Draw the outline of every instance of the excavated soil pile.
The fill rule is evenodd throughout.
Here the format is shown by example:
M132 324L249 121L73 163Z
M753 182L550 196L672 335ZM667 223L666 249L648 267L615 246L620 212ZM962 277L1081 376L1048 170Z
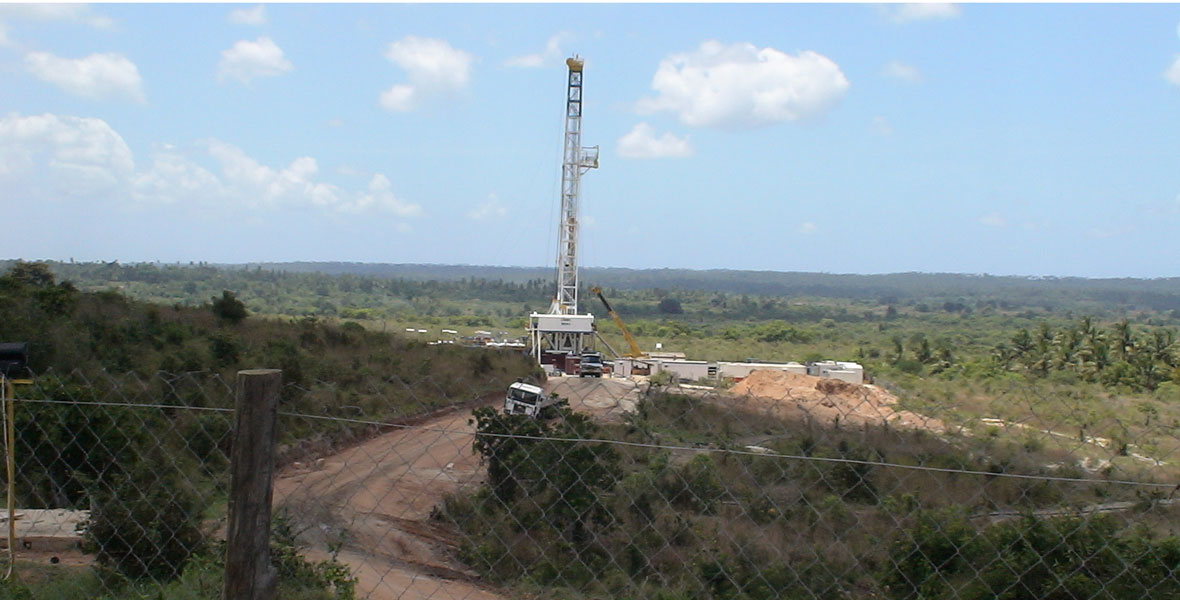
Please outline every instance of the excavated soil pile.
M838 380L772 370L756 370L730 390L745 408L767 413L780 418L803 419L840 425L885 424L943 432L946 428L941 421L908 411L896 409L897 399L887 391L872 385L858 385Z

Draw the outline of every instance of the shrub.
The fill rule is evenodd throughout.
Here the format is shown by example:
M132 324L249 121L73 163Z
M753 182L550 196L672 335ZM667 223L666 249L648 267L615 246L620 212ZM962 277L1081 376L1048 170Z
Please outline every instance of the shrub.
M205 539L200 527L200 519L207 505L200 494L190 486L174 464L164 458L160 451L152 451L127 472L119 473L93 485L90 494L92 510L85 537L86 544L95 554L100 566L128 579L151 578L157 580L169 580L179 576L189 558L204 547Z
M212 312L221 320L228 323L235 324L243 320L249 315L244 303L238 300L233 292L225 290L220 298L214 298L212 304Z

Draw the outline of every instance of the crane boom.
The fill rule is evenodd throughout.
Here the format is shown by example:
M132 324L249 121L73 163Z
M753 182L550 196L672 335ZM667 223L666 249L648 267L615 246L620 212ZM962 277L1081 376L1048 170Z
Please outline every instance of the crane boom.
M617 326L619 327L631 350L631 354L625 356L633 358L641 358L647 355L640 349L637 342L626 326L622 319L613 309L603 294L601 287L596 286L590 289L600 300Z

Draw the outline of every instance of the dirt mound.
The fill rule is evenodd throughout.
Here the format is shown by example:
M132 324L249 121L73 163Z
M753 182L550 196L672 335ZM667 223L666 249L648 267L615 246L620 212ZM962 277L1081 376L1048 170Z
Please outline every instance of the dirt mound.
M756 370L732 388L731 392L739 397L744 407L766 412L777 417L788 418L802 418L835 424L889 424L944 432L945 426L941 421L908 411L896 409L897 398L886 390L870 385L858 385L838 380L772 370Z

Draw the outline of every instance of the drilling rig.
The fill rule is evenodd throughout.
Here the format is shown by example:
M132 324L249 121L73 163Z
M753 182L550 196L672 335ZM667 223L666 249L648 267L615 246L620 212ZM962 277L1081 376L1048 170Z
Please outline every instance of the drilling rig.
M544 351L581 355L594 331L594 315L578 313L578 257L579 205L581 176L590 169L598 168L599 147L582 147L583 60L576 55L566 61L568 69L558 249L557 262L556 293L547 313L531 313L529 329L534 357L540 362Z

